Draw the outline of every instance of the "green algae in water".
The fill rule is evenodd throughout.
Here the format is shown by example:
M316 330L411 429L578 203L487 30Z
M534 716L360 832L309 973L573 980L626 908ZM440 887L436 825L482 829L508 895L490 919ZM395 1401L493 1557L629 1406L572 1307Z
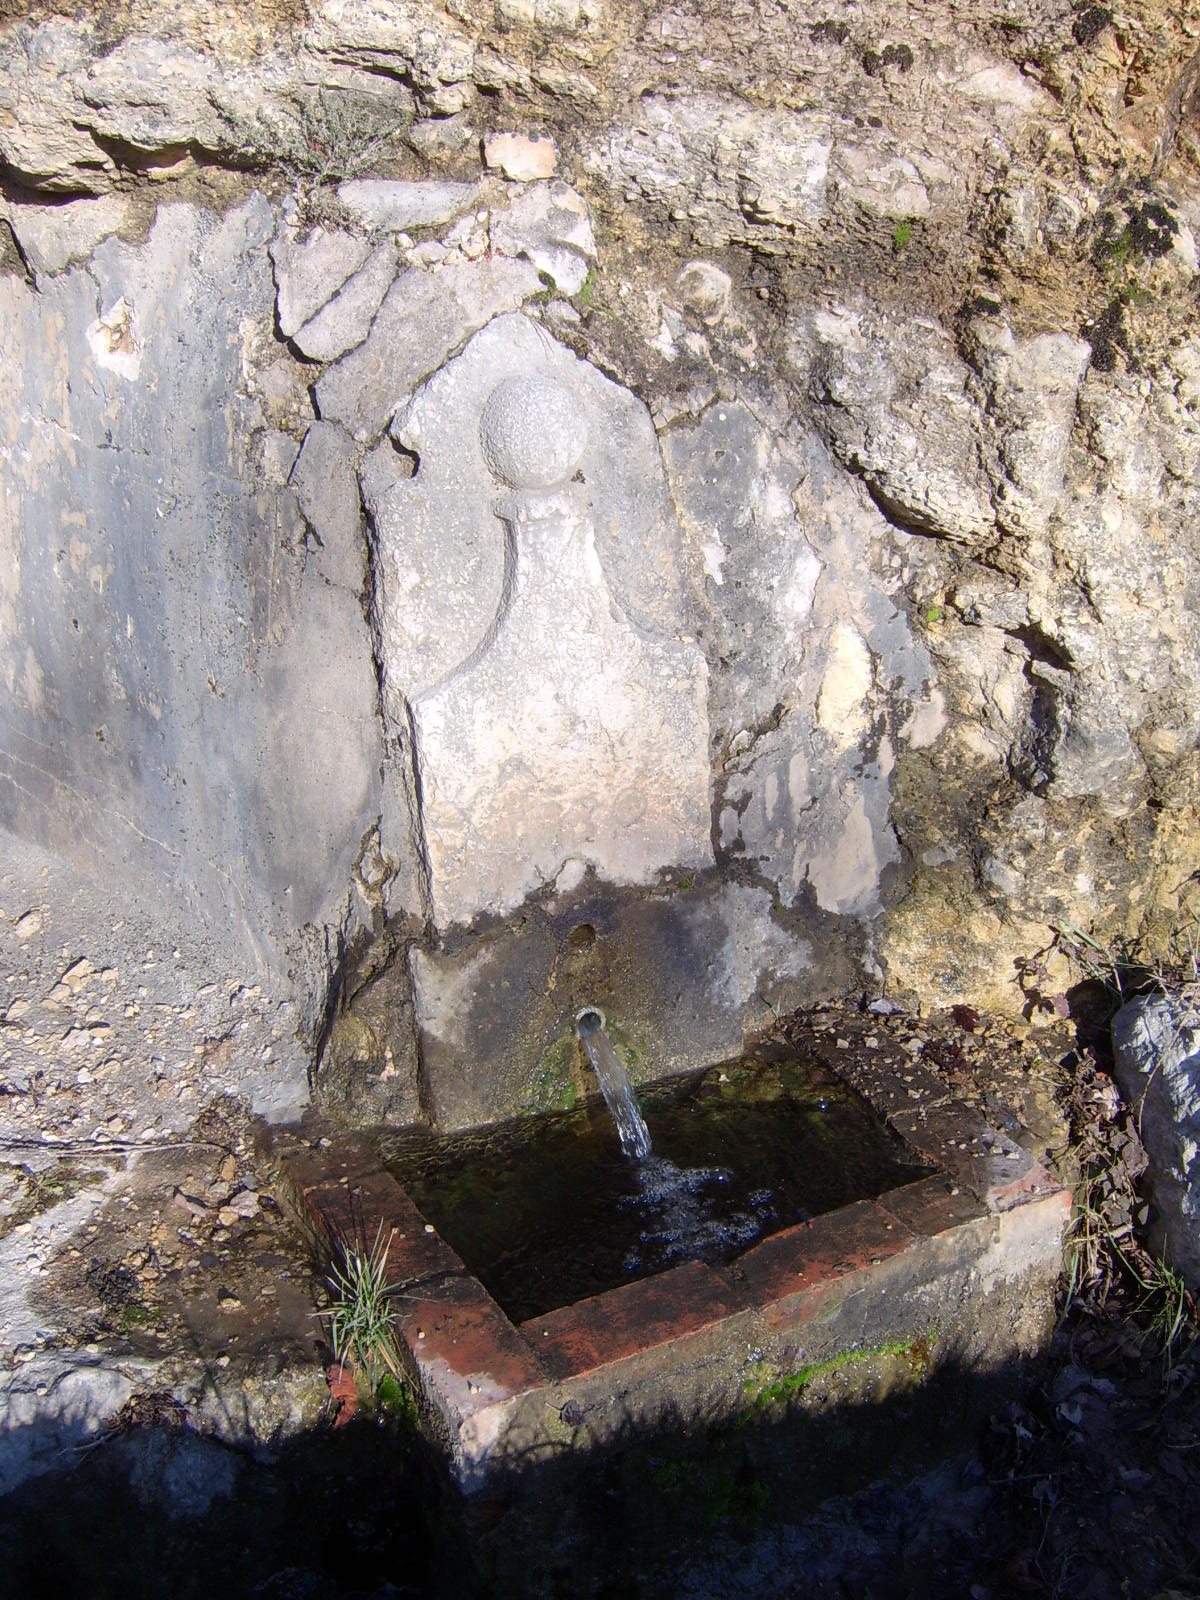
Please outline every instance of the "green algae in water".
M749 1060L644 1087L638 1093L654 1147L647 1161L632 1161L622 1154L611 1118L597 1096L570 1113L551 1114L448 1138L403 1136L392 1142L388 1161L416 1205L516 1323L694 1258L720 1264L783 1228L911 1181L927 1170L851 1089L823 1067L793 1059L773 1062Z

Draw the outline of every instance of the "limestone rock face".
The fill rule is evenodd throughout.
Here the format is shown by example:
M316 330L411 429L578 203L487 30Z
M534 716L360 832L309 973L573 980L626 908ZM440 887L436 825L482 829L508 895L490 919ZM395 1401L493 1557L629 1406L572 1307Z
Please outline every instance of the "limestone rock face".
M326 873L348 871L378 805L379 732L370 644L358 597L363 572L340 553L343 541L363 543L356 522L342 522L325 543L323 573L303 559L302 521L286 479L297 447L267 425L266 400L247 383L248 345L271 334L270 207L258 197L218 218L189 204L162 208L144 247L108 239L83 269L45 280L39 294L11 274L0 281L0 326L27 358L4 368L6 517L0 530L0 680L0 810L5 824L99 872L117 870L152 896L170 892L273 966L304 923L325 919L346 891Z
M314 1034L361 993L388 994L432 1060L437 974L485 973L482 941L517 942L548 917L554 937L498 964L539 984L504 1021L539 1062L563 1030L556 994L579 897L630 896L605 925L609 1012L657 929L682 965L737 946L747 979L736 1005L689 978L693 1020L653 1029L646 986L628 1023L674 1064L711 1059L781 1006L867 985L908 1000L1026 1008L1056 926L1133 939L1167 927L1200 856L1200 350L1194 326L1200 224L1194 30L1185 9L1132 0L1123 11L1011 0L846 11L560 0L252 0L231 9L133 0L66 18L47 5L0 24L0 314L9 360L0 381L0 817L80 864L172 896L297 984ZM337 1098L416 1116L428 1061L345 1028ZM444 1114L506 1114L524 1092L500 1070ZM482 1021L464 1039L495 1063Z
M538 287L536 270L525 261L464 261L432 273L409 267L392 283L370 325L369 333L363 342L326 371L313 390L321 417L341 424L362 441L375 437L387 426L399 403L419 381L436 368L464 337L500 313L511 310Z
M879 908L884 869L900 858L890 819L891 785L897 750L918 741L933 743L944 728L932 662L895 603L895 581L872 569L872 546L886 531L881 518L839 484L819 441L809 439L804 455L780 447L746 406L715 403L693 427L677 426L666 438L666 453L675 501L704 555L706 596L715 620L710 642L712 722L722 747L718 844L723 858L753 862L788 906L812 899L821 910L845 913Z
M1031 80L968 49L941 47L921 55L895 43L886 65L867 46L856 61L846 28L821 35L817 22L805 50L806 106L753 104L739 92L719 92L721 74L708 71L694 83L642 96L589 144L584 161L594 181L688 229L696 244L709 249L739 242L766 253L788 254L803 239L815 250L837 249L842 240L900 222L926 221L952 234L966 225L977 173L990 168L1002 145L1023 148L1037 118L1048 109L1045 96ZM770 71L760 59L757 74Z
M1059 333L1018 341L1003 318L979 317L972 325L972 363L964 359L947 329L923 317L896 327L874 313L843 309L816 313L799 328L793 360L806 375L836 453L851 470L861 474L881 506L898 520L921 531L966 542L987 543L999 528L1019 534L1043 533L1059 507L1065 488L1068 451L1080 384L1092 353L1086 342Z

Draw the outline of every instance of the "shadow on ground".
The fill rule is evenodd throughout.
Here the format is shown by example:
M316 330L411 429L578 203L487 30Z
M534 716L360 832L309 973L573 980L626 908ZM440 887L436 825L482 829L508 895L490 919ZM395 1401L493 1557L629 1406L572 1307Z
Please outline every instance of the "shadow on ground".
M1041 1372L1002 1370L984 1380L945 1368L922 1387L858 1407L795 1405L796 1395L755 1397L738 1418L644 1436L631 1426L617 1445L585 1456L578 1448L587 1420L565 1419L576 1442L554 1464L525 1471L505 1496L462 1503L407 1425L362 1414L342 1430L317 1430L263 1461L238 1454L193 1431L178 1413L136 1420L0 1500L0 1566L5 1594L53 1593L102 1600L258 1595L277 1600L383 1600L387 1596L799 1597L886 1600L948 1595L994 1600L1039 1595L1131 1600L1196 1596L1200 1552L1189 1507L1200 1501L1200 1365L1188 1356L1168 1374L1145 1365L1135 1345L1076 1316L1057 1335L1055 1359Z

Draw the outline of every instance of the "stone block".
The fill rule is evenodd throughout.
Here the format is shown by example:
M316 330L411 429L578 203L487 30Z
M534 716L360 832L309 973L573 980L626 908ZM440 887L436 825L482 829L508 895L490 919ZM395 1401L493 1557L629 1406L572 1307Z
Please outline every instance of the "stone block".
M377 231L399 232L447 223L471 208L479 197L479 184L460 182L418 182L364 178L343 182L337 189L338 200L366 228Z
M494 259L456 263L432 272L410 267L396 278L383 301L366 340L335 363L318 381L314 393L321 418L342 424L357 440L372 440L380 434L417 384L436 370L455 347L498 314L511 311L540 288L535 267L527 262Z
M491 213L490 234L493 249L529 260L539 272L549 277L561 294L576 295L582 288L597 250L589 211L581 196L563 182L535 184L515 198L507 209Z
M677 545L648 414L636 402L521 316L494 322L412 400L393 432L420 463L412 480L396 482L375 505L377 622L387 710L394 721L414 728L433 911L440 928L511 910L572 862L616 883L647 883L661 868L700 869L711 861L706 670L700 651L665 628L647 634L640 605L621 606L629 593L654 594L655 579ZM658 612L671 597L669 587L654 596ZM606 567L615 544L623 557Z
M860 1273L910 1247L914 1236L907 1227L875 1201L862 1201L775 1234L745 1253L737 1262L737 1280L745 1300L761 1307L819 1292L848 1274Z
M693 1069L740 1054L746 1034L772 1015L763 996L793 1004L824 979L811 945L772 920L770 898L764 890L717 884L646 897L600 890L591 882L549 904L529 906L520 919L486 937L449 942L440 949L411 948L410 957L423 1077L438 1127L461 1128L555 1105L587 1084L574 1036L573 1017L588 1004L600 1006L637 1082Z
M370 253L370 242L345 230L328 230L319 226L302 238L285 227L270 245L276 285L276 320L283 337L290 338L336 296L342 285L358 271Z
M738 1297L720 1273L694 1260L639 1282L623 1286L522 1324L521 1331L552 1375L560 1379L587 1374L681 1340L733 1314L739 1307Z
M389 241L377 246L327 303L293 335L293 343L310 360L325 362L333 360L359 345L366 337L383 298L395 277L398 263L397 251Z
M102 197L68 201L56 206L14 205L9 208L9 220L29 264L35 274L57 273L74 261L87 259L101 240L118 231L128 220L131 208L128 198L122 195L108 195Z
M530 181L553 177L557 164L557 150L553 139L546 137L532 137L515 133L496 133L484 141L484 157L488 166L500 170L509 180Z
M1194 1291L1200 1291L1200 1011L1193 993L1176 996L1155 995L1134 1000L1120 1010L1112 1023L1116 1077L1137 1116L1140 1133L1150 1159L1149 1177L1159 1214L1155 1226L1171 1265L1184 1274Z

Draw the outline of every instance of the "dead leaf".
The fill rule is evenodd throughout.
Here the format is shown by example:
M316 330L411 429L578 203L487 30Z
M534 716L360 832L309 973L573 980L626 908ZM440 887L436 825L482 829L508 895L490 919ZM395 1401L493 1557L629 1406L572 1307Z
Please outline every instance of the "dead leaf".
M334 1362L327 1367L325 1375L332 1399L336 1408L333 1425L335 1429L345 1425L351 1420L357 1409L358 1398L354 1378L342 1363Z

